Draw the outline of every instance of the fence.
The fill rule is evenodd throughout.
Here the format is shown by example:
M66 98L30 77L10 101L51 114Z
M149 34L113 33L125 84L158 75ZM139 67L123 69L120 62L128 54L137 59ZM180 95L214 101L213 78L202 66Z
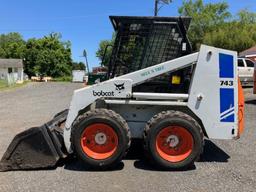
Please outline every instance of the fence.
M14 85L15 83L16 85L15 74L11 73L9 74L8 74L4 77L6 78L0 79L0 88L9 87Z
M7 79L6 77L8 86L11 86L15 84L16 82L15 78L16 80L15 75L14 73L10 73L8 74L7 75Z

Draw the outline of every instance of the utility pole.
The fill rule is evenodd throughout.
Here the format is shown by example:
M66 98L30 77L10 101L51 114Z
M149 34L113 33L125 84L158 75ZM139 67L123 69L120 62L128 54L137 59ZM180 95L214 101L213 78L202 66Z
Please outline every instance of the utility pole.
M89 76L89 66L87 57L87 53L85 49L83 52L83 57L85 58L87 71L87 72Z
M155 0L155 7L154 12L154 16L157 16L158 14L158 4L159 0Z
M159 11L164 5L169 4L173 1L171 0L155 0L155 1L154 16L158 16L158 13ZM158 6L160 3L161 1L162 5L163 6L158 7Z

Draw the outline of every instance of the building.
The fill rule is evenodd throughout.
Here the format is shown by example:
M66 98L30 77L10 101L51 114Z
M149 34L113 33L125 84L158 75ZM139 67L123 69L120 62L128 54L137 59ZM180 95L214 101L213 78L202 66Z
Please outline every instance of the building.
M107 68L105 67L99 66L101 67L93 67L92 69L92 73L95 74L106 74L107 72Z
M255 62L256 62L256 46L254 46L244 51L239 54L240 57L245 57L250 59Z
M6 79L11 76L15 82L19 81L23 81L24 77L24 76L23 59L0 59L0 79Z

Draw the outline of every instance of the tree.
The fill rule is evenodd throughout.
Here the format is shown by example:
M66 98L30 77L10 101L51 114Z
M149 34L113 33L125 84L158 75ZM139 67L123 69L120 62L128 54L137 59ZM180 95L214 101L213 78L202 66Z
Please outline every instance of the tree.
M194 0L196 1L189 0L187 1L183 0L183 3L179 10L180 15L184 16L188 16L192 17L192 21L189 32L188 33L189 38L192 44L193 50L197 50L204 39L205 34L215 30L217 28L218 28L224 24L231 16L230 12L228 10L228 5L226 2L216 3L211 3L205 4L204 5L203 0Z
M99 47L96 53L96 57L98 57L101 62L102 67L103 66L106 66L107 67L110 61L113 47L114 46L115 38L116 37L115 33L114 33L111 40L102 40L99 45Z
M204 38L203 43L223 48L233 50L240 52L246 49L255 45L256 43L256 14L250 12L246 10L241 10L237 15L236 19L230 22L227 22L220 27L219 27L214 30L207 33L206 34Z
M72 62L72 69L75 70L85 70L86 68L84 63L82 62Z
M251 47L256 44L256 37L255 33L256 29L256 26L250 26L252 27L246 26L242 27L240 23L238 22L230 22L232 23L227 23L223 25L219 28L206 34L204 38L203 43L206 44L222 48L236 51L240 52Z
M61 41L61 35L57 33L52 33L49 35L42 38L37 39L33 38L28 40L27 42L23 40L22 36L18 33L0 34L0 58L17 58L24 59L24 71L30 76L38 74L38 75L47 76L58 77L62 76L71 75L72 66L71 51L71 44L69 41L65 42Z
M24 56L26 46L26 42L23 40L22 36L18 33L10 33L8 34L4 34L0 35L0 58L18 58L23 59L25 55Z
M241 10L238 14L238 21L242 24L256 24L256 13L251 12L246 9Z
M48 36L38 39L29 39L26 44L25 63L25 71L29 76L36 75L57 77L71 75L72 66L71 51L71 46L70 42L61 42L61 35L57 33L53 33Z

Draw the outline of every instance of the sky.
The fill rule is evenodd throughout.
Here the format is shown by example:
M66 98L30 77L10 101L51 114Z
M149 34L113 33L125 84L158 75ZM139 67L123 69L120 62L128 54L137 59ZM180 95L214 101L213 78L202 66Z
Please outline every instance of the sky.
M86 49L88 56L88 60L90 67L99 66L100 63L96 56L96 52L100 41L106 39L111 39L113 29L108 16L111 15L138 16L152 16L154 12L154 0L90 0L44 0L40 1L30 0L0 0L0 34L11 32L19 32L24 38L26 40L34 37L39 38L49 34L52 32L58 32L62 34L62 38L64 41L69 40L72 44L72 57L74 61L84 61L82 54L83 50ZM229 9L232 14L236 13L240 10L246 8L251 11L256 12L256 4L255 0L226 0L230 7ZM178 7L182 5L182 0L174 0L171 4L162 8L159 13L159 16L178 16ZM206 0L204 2L221 2L224 0Z

